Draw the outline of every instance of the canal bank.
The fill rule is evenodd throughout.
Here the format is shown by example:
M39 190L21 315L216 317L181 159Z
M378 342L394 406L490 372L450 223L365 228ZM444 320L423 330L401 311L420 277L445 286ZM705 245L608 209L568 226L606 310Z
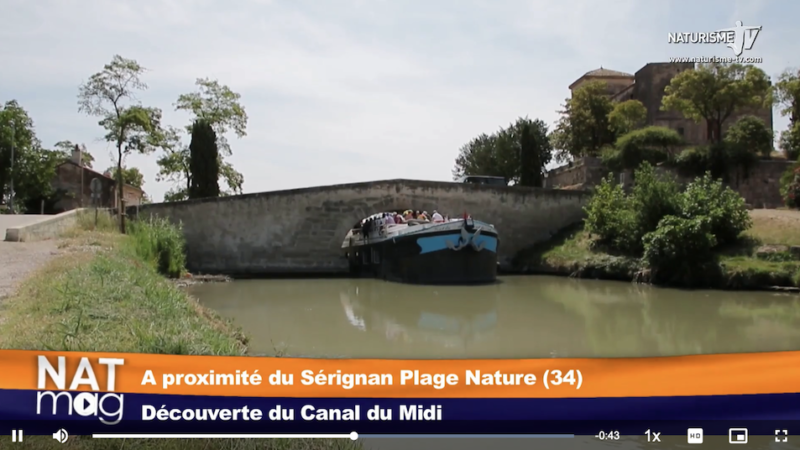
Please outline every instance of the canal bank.
M247 337L230 321L198 303L172 280L164 278L159 261L145 256L143 237L162 239L169 230L150 229L143 233L121 235L115 231L111 220L101 216L98 230L90 231L94 224L83 223L60 239L48 242L58 253L15 288L8 298L0 299L0 349L117 352L199 355L244 356L247 352ZM135 448L179 450L199 447L240 449L311 450L323 449L354 450L362 448L362 443L346 440L292 439L267 441L227 439L166 440L162 439L136 439L131 443ZM71 436L67 447L75 449L113 449L125 444L109 440L98 441L85 436ZM51 436L26 436L26 443L33 448L62 447L54 443ZM27 243L6 243L23 247Z
M800 293L800 210L750 210L753 227L746 231L741 243L721 250L717 255L716 264L708 271L703 288L730 290L775 290ZM520 252L515 256L513 267L508 273L568 276L578 278L645 282L649 281L648 267L638 258L606 252L595 246L592 237L584 229L583 224L578 224L561 232L548 241L531 247Z

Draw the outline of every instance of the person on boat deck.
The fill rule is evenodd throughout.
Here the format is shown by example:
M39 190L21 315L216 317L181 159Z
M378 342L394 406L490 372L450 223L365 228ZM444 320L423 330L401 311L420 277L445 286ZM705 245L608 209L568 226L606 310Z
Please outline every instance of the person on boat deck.
M440 223L444 222L444 218L443 217L438 211L434 210L433 213L432 218L432 222L436 223Z
M395 224L395 220L393 215L391 214L387 214L384 220L384 224L388 226L389 225L393 225Z
M427 211L423 211L421 215L420 213L419 220L429 221L427 220L429 220Z
M413 211L411 210L406 210L403 214L404 221L408 221L409 219L413 219Z
M394 215L395 223L398 224L402 224L406 222L406 221L402 215L398 213Z

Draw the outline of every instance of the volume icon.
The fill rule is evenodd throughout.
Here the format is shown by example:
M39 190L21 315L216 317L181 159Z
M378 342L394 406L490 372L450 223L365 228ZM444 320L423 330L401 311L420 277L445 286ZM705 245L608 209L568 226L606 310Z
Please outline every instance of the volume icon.
M67 441L69 436L66 430L64 429L60 429L52 435L53 439L63 444Z

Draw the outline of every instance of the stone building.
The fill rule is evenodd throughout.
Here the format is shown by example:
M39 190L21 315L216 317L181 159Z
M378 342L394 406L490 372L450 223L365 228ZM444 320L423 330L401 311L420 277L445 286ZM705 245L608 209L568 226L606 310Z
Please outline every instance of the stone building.
M78 208L95 206L109 208L115 208L118 204L118 192L116 188L116 182L108 172L102 174L82 164L82 150L75 148L70 159L57 166L56 175L52 183L53 187L60 196L59 200L55 205L56 211L66 211ZM144 194L143 190L134 186L126 184L123 187L123 196L127 206L135 206L141 204ZM94 178L100 180L101 186L101 195L97 204L93 203L91 196L91 183Z
M606 83L608 95L615 101L639 100L647 110L646 125L667 127L676 131L682 136L689 147L709 143L708 127L705 121L697 122L683 117L681 113L674 111L661 111L661 104L665 89L675 75L681 72L694 69L694 63L649 63L633 74L602 68L588 72L569 86L571 92L590 81L602 81ZM761 160L752 169L752 173L745 179L736 181L731 187L739 192L750 205L759 208L775 208L782 205L779 189L779 181L781 176L792 163L784 160ZM584 157L549 171L545 179L545 187L551 188L582 189L589 188L599 183L608 173L598 157ZM753 115L763 120L769 129L773 129L773 114L771 108L761 108L754 110L742 111L728 119L723 126L723 132L743 115Z
M704 120L699 123L684 117L681 113L674 111L661 111L661 103L665 89L669 84L672 78L681 72L694 69L694 63L649 63L633 74L602 68L586 73L569 86L571 92L585 83L592 81L602 81L607 84L608 92L612 99L616 101L637 100L641 102L647 110L646 126L660 126L670 128L682 135L688 145L699 145L709 142L708 128ZM773 114L771 108L760 108L753 111L744 111L728 119L723 126L723 132L739 118L744 115L753 115L762 119L769 129L773 129Z

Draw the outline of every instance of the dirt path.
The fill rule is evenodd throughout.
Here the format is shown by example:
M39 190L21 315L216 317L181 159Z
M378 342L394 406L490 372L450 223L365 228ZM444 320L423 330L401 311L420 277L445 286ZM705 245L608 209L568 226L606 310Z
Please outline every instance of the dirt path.
M22 280L26 278L33 272L58 253L58 241L24 242L10 242L0 241L0 300L10 295Z
M747 233L759 239L764 243L771 244L796 245L800 245L800 211L794 210L758 209L750 210L750 215L753 221L753 228Z
M767 209L755 209L750 211L751 216L755 219L757 218L761 219L785 221L800 224L800 210L789 210Z

